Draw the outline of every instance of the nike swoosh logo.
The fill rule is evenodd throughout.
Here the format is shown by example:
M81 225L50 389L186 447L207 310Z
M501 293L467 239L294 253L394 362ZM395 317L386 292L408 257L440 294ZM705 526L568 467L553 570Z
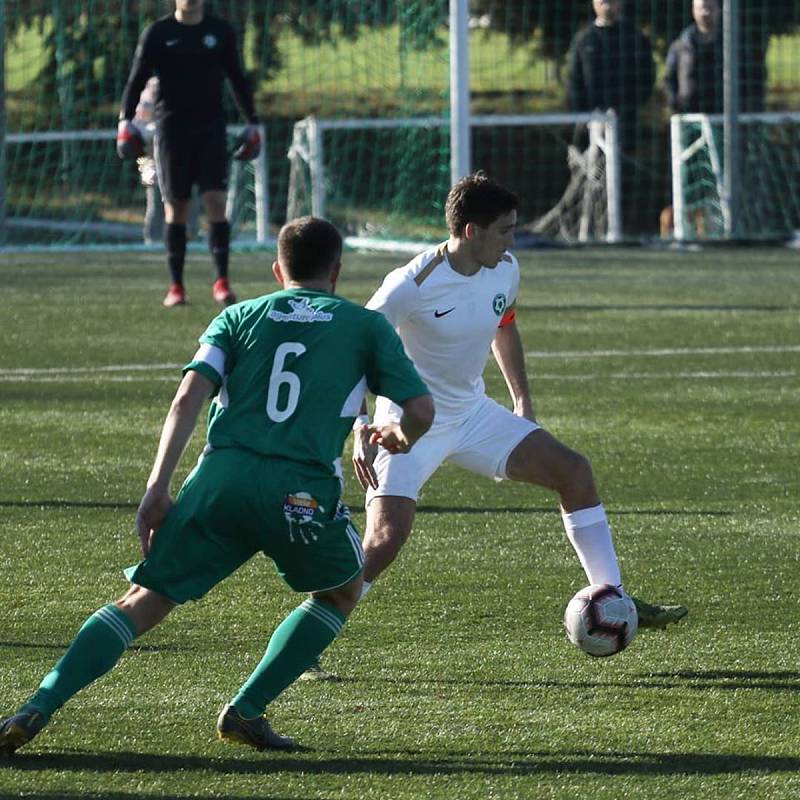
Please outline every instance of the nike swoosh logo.
M451 312L456 308L454 307L451 308L447 310L441 312L435 309L434 316L437 318L443 317Z
M174 39L176 40L167 40L166 42L166 46L171 47L178 43L179 39Z

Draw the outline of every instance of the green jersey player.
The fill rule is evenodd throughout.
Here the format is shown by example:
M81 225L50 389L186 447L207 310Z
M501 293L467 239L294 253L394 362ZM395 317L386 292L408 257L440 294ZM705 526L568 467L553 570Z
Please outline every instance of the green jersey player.
M363 556L359 537L340 501L340 454L367 390L392 398L404 410L400 422L373 427L373 441L393 452L407 452L433 421L433 401L386 318L332 294L340 268L342 240L335 228L324 220L307 217L288 223L280 232L274 273L284 290L226 308L208 327L178 389L166 419L146 491L137 511L136 525L145 559L125 572L132 584L125 596L90 615L69 648L25 705L14 715L0 722L0 754L10 754L35 736L69 697L111 669L134 639L156 625L179 603L199 598L260 550L267 555L292 589L310 594L275 630L262 660L216 722L219 737L261 748L292 748L293 740L275 733L262 715L267 705L298 677L336 637L355 604L361 588ZM186 480L173 504L169 483L208 396L214 396L208 419L208 443L199 463Z

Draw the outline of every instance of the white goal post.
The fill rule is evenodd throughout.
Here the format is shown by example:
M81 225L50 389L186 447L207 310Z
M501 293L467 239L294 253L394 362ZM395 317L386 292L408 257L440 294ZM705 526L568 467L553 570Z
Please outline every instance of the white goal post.
M607 221L606 241L612 243L622 240L621 197L621 175L617 117L613 111L608 112L510 115L478 115L469 117L470 127L506 127L587 125L592 145L587 152L589 158L597 158L602 154L605 160L604 173ZM292 143L288 155L290 161L298 160L306 165L310 180L310 212L316 216L324 217L326 213L329 182L324 139L324 132L450 127L450 118L436 116L375 119L323 119L309 116L294 124ZM291 214L294 203L297 175L290 175L288 206ZM518 158L525 159L526 155L523 151Z
M741 113L737 118L739 133L739 169L741 174L740 233L747 238L774 238L800 228L800 112ZM673 114L670 123L672 194L675 239L680 242L705 238L724 238L731 227L731 211L725 186L724 115L695 114Z
M252 181L253 202L255 207L255 241L260 244L272 244L269 227L269 179L266 131L265 125L260 125L261 149L257 158L250 164L231 159L231 163L226 205L226 213L229 219L233 218L235 208L245 184L245 171L251 169L253 174ZM88 220L66 216L59 218L23 216L8 216L4 219L7 228L60 232L68 234L85 233L115 237L121 240L141 239L141 226L100 220ZM93 130L63 130L43 132L11 133L5 135L6 158L9 163L13 160L13 149L14 145L57 144L67 145L79 142L96 142L103 148L112 149L116 135L116 129L97 129ZM244 130L245 125L230 125L226 129L229 137L235 137ZM112 164L118 158L114 154Z

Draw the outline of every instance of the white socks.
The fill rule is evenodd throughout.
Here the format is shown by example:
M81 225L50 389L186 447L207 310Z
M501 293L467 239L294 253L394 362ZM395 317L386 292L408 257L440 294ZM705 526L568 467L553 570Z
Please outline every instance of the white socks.
M620 587L622 581L609 525L604 509L602 505L561 514L567 535L575 550L590 584L609 584Z

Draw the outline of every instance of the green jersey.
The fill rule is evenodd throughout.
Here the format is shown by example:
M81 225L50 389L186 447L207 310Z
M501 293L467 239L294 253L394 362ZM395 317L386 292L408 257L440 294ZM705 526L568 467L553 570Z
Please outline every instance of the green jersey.
M220 386L208 416L208 443L212 448L231 447L245 448L261 454L316 466L330 474L339 474L342 449L367 390L400 404L411 398L429 393L403 348L400 339L384 316L337 296L310 289L287 289L228 307L214 319L200 339L201 349L185 370L197 370Z

